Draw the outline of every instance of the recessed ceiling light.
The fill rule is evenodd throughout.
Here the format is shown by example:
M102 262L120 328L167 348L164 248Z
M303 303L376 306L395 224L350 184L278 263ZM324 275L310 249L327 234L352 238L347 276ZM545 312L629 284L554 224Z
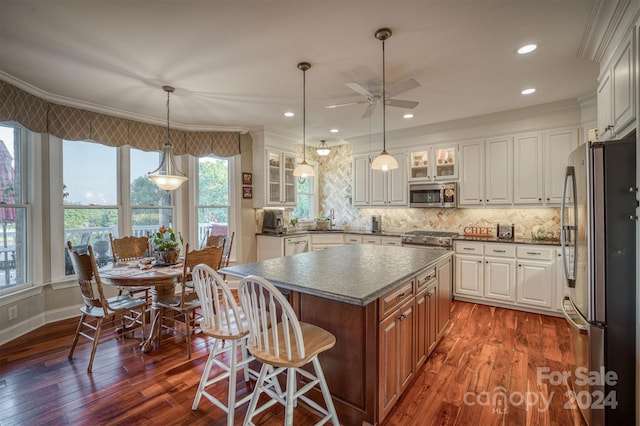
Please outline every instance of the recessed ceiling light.
M521 91L521 94L526 95L532 94L537 91L536 90L535 88L526 88Z
M411 113L407 113L403 115L403 118L408 119L410 119L414 117L415 116Z
M516 50L516 53L522 55L530 53L536 50L538 46L535 44L528 44L522 46Z
M286 117L293 117L296 115L292 112L285 112L284 115Z
M331 129L330 132L333 133L338 133L339 131L339 129L333 128L335 129Z

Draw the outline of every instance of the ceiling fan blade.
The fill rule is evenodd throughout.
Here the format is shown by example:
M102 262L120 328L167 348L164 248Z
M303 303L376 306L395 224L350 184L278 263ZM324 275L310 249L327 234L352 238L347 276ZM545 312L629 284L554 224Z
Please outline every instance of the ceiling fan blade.
M373 97L374 95L361 85L357 83L346 83L347 87L358 93L368 97Z
M373 113L374 109L375 109L376 105L375 103L371 102L366 108L361 118L366 118L370 117Z
M330 109L342 107L347 106L356 105L366 103L369 101L357 101L355 102L348 102L339 104L325 105L325 108Z
M420 87L420 83L416 79L410 78L412 79L405 80L392 85L386 90L386 94L388 97L392 97L418 87Z
M420 102L415 101L401 100L391 99L387 99L386 101L386 105L397 107L412 109L416 107L419 103Z

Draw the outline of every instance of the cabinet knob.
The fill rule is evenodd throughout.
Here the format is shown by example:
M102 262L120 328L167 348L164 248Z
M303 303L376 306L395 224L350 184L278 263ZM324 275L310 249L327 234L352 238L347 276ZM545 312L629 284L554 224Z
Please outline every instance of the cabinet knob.
M611 124L607 125L609 126L606 126L604 130L606 130L604 131L611 130L615 127Z
M542 201L542 198L537 199L540 201Z
M546 198L546 201L550 201L550 198Z
M521 263L520 265L519 263L518 267L522 267Z

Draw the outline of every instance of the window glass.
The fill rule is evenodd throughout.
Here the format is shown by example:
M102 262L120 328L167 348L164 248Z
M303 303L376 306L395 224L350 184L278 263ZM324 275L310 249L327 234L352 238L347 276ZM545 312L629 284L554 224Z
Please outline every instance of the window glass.
M162 154L157 152L146 152L135 149L130 149L130 197L132 209L132 233L136 236L143 236L157 231L160 226L173 227L173 209L171 205L171 192L159 189L147 176L148 172L155 170L160 162Z
M89 245L93 246L97 262L100 267L111 259L109 239L108 235L110 232L117 236L119 220L117 205L117 175L118 171L117 162L117 148L101 145L96 143L80 141L69 141L63 140L63 185L65 243L69 241L80 250L84 250ZM65 271L67 275L74 274L69 258L65 255Z
M0 128L0 202L2 206L0 210L0 294L5 290L27 283L27 239L28 231L27 210L24 204L24 171L22 167L24 151L23 139L27 131L18 126L3 124Z
M316 208L315 204L316 200L315 191L315 176L311 176L304 179L297 179L296 188L297 192L296 207L292 215L292 218L296 218L301 221L309 221L314 219Z
M212 156L199 158L198 165L198 207L199 241L203 241L206 235L228 235L229 217L229 160L225 158L219 158Z

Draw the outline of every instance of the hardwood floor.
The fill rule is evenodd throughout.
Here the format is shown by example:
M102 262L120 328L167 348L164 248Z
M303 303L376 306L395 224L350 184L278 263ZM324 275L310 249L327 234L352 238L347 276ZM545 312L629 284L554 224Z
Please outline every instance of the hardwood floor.
M92 374L85 372L91 348L88 339L81 339L71 362L66 358L78 319L47 325L0 348L0 425L103 425L172 425L176 424L205 425L225 425L225 414L204 398L196 412L190 409L212 341L199 333L193 337L192 360L186 360L183 337L167 334L160 349L147 354L140 353L137 339L109 340L99 345ZM537 367L549 367L550 371L572 371L568 330L564 319L454 301L451 321L446 334L409 389L385 421L384 425L583 425L577 409L565 409L567 385L553 386L545 380L538 382ZM283 408L276 406L256 419L256 425L274 425L283 423ZM299 406L293 419L296 425L314 424L319 418ZM236 425L242 424L246 405L236 411ZM253 389L242 383L237 394L242 396ZM221 396L226 393L226 381L219 384Z

